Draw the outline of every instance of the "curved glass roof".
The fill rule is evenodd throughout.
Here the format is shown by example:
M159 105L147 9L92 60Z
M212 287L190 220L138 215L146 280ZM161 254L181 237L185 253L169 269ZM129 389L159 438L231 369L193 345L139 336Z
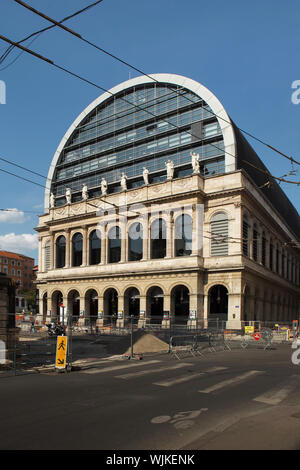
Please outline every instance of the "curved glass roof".
M120 181L122 173L126 173L128 189L143 185L143 167L149 170L149 184L167 179L165 163L168 159L173 160L175 169L174 178L178 178L192 173L191 152L197 152L200 157L200 170L203 177L225 172L225 156L223 134L215 113L198 94L181 85L154 81L147 81L121 90L95 106L76 124L61 148L55 162L55 167L53 171L50 191L55 195L57 207L66 203L65 195L66 187L72 190L72 201L81 200L82 185L87 184L89 197L101 196L100 182L104 177L108 184L108 193L121 191Z

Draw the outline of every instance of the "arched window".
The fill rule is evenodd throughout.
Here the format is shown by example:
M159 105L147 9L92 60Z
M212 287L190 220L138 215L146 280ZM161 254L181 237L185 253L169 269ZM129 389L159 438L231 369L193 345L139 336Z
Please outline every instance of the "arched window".
M244 216L243 219L243 225L242 234L243 240L242 242L243 254L247 256L249 255L248 241L249 237L249 227L248 220L246 216Z
M82 262L82 255L83 241L83 237L81 233L77 233L73 236L72 241L72 266L81 266Z
M166 224L163 219L159 218L154 221L151 225L151 258L153 259L164 258L166 255Z
M108 263L115 263L120 261L121 259L121 232L119 227L115 226L109 230L108 237Z
M128 261L137 261L142 259L143 255L143 229L141 224L137 222L131 225L128 232Z
M101 234L99 230L94 230L90 233L89 238L89 264L92 265L99 264L101 260Z
M186 256L191 255L192 251L192 218L188 215L184 214L180 216L175 220L175 256Z
M228 225L228 215L224 212L215 213L211 219L210 227L211 247L211 256L224 256L228 255L228 236L229 232Z
M66 240L64 236L62 235L63 236L59 236L56 241L56 268L61 268L65 266L66 243Z

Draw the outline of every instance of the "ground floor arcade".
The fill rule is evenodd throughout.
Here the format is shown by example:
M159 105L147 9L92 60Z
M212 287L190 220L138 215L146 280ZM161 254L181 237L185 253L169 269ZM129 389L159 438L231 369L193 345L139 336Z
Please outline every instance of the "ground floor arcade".
M227 328L240 328L243 323L256 321L269 322L274 321L289 322L299 317L298 313L300 298L296 292L286 286L276 285L266 280L260 279L256 276L242 271L235 272L185 273L119 277L121 278L66 280L59 283L52 281L39 286L39 318L41 322L58 321L66 323L67 316L72 315L73 321L81 325L95 324L100 327L107 325L125 326L132 319L140 327L150 324L157 324L167 328L172 324L185 325L196 327L218 326L225 323Z

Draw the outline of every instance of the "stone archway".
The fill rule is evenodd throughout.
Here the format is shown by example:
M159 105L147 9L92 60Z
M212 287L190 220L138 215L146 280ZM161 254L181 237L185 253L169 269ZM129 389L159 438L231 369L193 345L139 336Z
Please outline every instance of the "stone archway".
M94 325L96 322L98 314L98 294L96 290L94 289L90 289L86 292L85 297L85 317L90 323L90 325Z
M208 295L209 299L208 306L209 304L208 320L209 326L213 326L218 327L222 324L228 320L228 290L224 285L220 284L216 284L210 288Z
M125 317L129 317L133 316L133 323L136 324L138 323L140 312L140 293L138 289L134 287L131 287L126 290L124 294L124 311Z
M182 325L186 325L189 319L190 303L189 295L190 295L189 289L183 285L178 285L173 288L171 292L171 318L173 318L175 324Z
M61 313L61 306L63 303L63 296L61 292L57 290L52 293L51 300L51 319L54 321L60 321Z
M161 324L163 319L164 300L164 296L163 292L161 288L157 286L154 286L148 289L146 300L147 308L147 318L151 320L149 321L154 324Z
M117 318L118 314L118 293L115 288L110 288L105 291L103 298L104 304L104 324L111 324L116 325Z
M78 291L76 290L71 290L68 295L67 300L67 309L68 315L72 317L73 322L77 323L79 318L80 312L80 295Z

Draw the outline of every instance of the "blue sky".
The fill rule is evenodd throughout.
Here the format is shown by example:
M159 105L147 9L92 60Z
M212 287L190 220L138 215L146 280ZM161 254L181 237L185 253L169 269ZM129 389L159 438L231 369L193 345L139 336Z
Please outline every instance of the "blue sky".
M174 73L187 76L202 83L216 95L237 125L299 161L300 106L292 103L292 82L300 80L299 59L300 48L299 35L300 5L298 1L258 0L243 2L236 0L205 2L197 0L104 0L101 4L65 24L88 39L147 73ZM0 80L6 84L6 104L0 104L0 157L11 161L47 176L50 163L61 139L72 122L88 104L101 94L99 90L72 77L25 53L12 63L20 53L14 50L0 66ZM107 89L139 74L88 46L65 32L56 28L39 36L32 44L26 43L29 48ZM16 209L24 213L0 212L0 248L24 253L37 259L37 235L34 230L43 207L44 192L42 188L0 172L1 208ZM1 0L0 21L0 34L16 41L50 24L11 0ZM93 0L26 0L30 5L59 20L88 5ZM272 174L280 177L293 169L290 162L252 139L248 139ZM0 169L12 172L43 185L43 179L0 161ZM299 212L299 186L282 183L282 187ZM0 40L0 56L8 46ZM299 180L299 175L290 179Z

